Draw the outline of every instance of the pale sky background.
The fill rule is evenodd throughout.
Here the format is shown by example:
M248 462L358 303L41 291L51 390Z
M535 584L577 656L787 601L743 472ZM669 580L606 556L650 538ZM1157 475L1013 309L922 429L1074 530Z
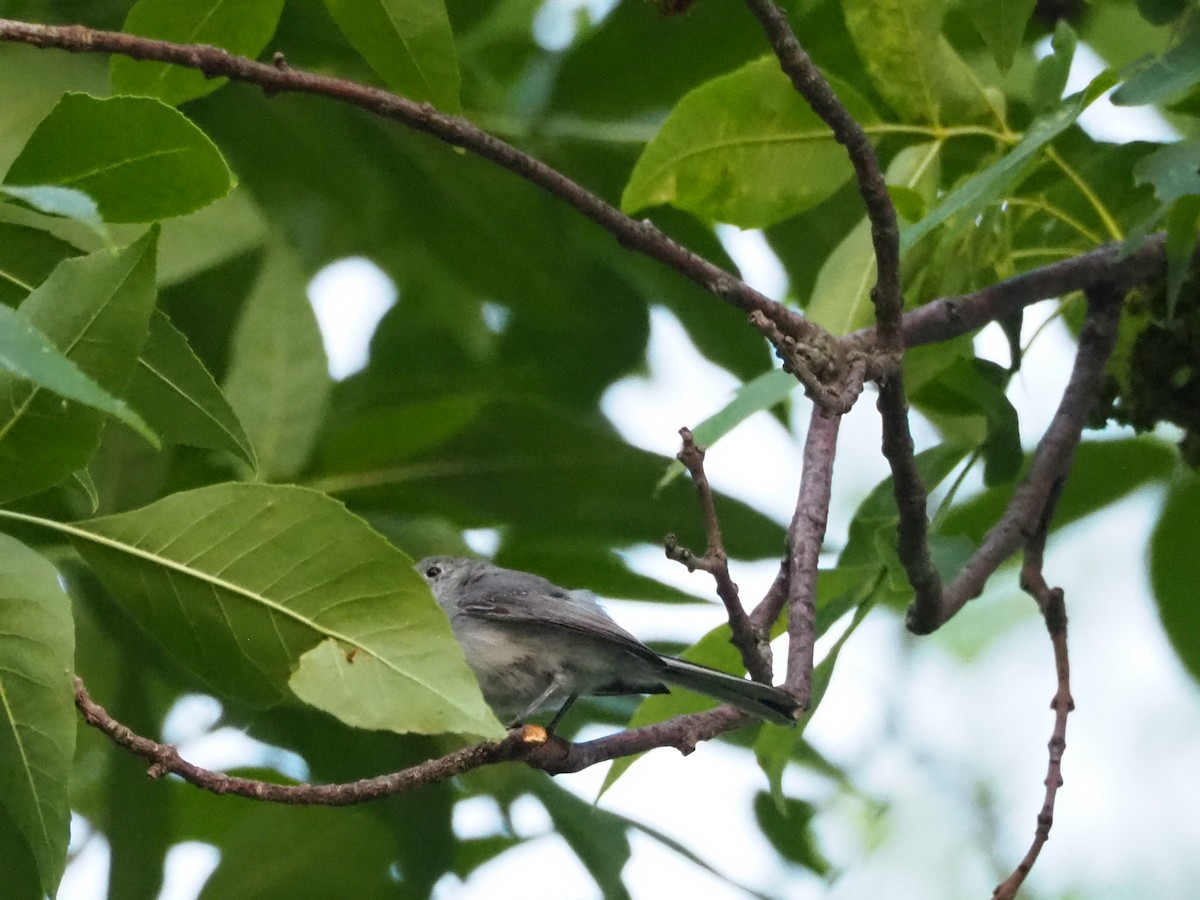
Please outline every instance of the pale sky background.
M600 803L675 838L736 880L782 898L983 898L1026 852L1041 805L1055 683L1050 645L1033 602L1017 590L1012 569L995 576L991 589L934 638L908 637L898 617L877 609L849 642L807 736L818 750L848 769L863 797L850 797L827 781L794 768L784 778L788 794L817 804L820 847L842 876L830 885L782 862L758 834L749 801L766 782L749 753L712 741L685 759L673 750L654 751L633 766ZM1097 517L1067 528L1050 543L1046 577L1067 590L1076 712L1072 713L1053 834L1029 882L1029 897L1187 898L1200 882L1200 777L1200 694L1165 641L1145 579L1145 545L1162 493L1150 488ZM648 375L627 377L607 391L604 410L630 442L673 455L680 425L694 425L727 403L738 381L702 358L669 312L653 311ZM558 900L597 897L597 889L534 799L521 801L513 818L520 834L540 836L482 868L464 884L447 876L437 894L447 900L512 897L515 884L536 884L539 897ZM799 479L800 438L761 413L719 443L707 457L713 484L786 523ZM339 379L362 367L371 330L397 296L388 277L363 260L335 262L315 278L309 290L328 345L331 373ZM611 602L615 618L643 638L703 634L722 618L707 577L666 562L657 546L630 549L634 566L713 601L693 608ZM856 504L885 474L873 397L866 395L841 428L829 538L837 548ZM1052 323L1034 345L1008 394L1020 412L1023 443L1031 448L1048 423L1069 371L1074 345L1061 323ZM161 735L195 763L218 768L263 762L262 747L231 728L213 731L221 706L209 697L182 700ZM679 895L718 900L745 895L635 832L625 880L635 899ZM59 897L80 900L104 897L107 845L77 818L71 863ZM1168 125L1150 109L1107 108L1103 100L1085 115L1084 126L1106 140L1174 140ZM722 228L721 237L746 276L770 296L785 296L786 278L759 235ZM215 848L190 842L172 850L162 900L194 899L217 861ZM494 802L479 797L457 807L454 827L463 836L487 834L501 827ZM744 598L760 597L774 575L774 563L734 564ZM551 46L569 38L568 13L551 10L539 18L540 37ZM558 781L593 801L607 767L600 766ZM1080 46L1068 93L1088 82L1101 63ZM976 340L980 354L1007 362L1007 344L994 326ZM300 759L276 752L269 757L292 776L305 775ZM1027 337L1054 309L1044 302L1026 315ZM914 425L919 446L934 436L919 420ZM473 535L485 551L489 534Z

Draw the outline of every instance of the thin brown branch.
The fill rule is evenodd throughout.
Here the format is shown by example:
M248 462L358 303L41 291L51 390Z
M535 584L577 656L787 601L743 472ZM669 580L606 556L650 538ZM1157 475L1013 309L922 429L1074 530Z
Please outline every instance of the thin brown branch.
M298 805L349 806L434 784L475 769L502 762L521 761L552 774L575 772L599 763L661 747L672 747L686 755L694 750L697 744L756 720L730 706L721 706L703 713L676 717L667 721L576 744L549 734L540 726L522 726L500 741L485 741L390 774L351 782L321 785L275 783L230 775L196 766L181 757L175 747L143 737L116 720L91 698L80 677L74 678L76 705L86 723L104 733L114 744L149 762L148 776L156 779L172 773L197 787L218 794L230 794L261 801Z
M802 474L795 511L788 532L787 583L786 598L788 613L788 662L785 686L806 707L810 701L816 637L816 597L820 551L824 541L832 488L833 467L841 418L837 416L827 416L814 405L805 443ZM773 616L765 622L769 628Z
M924 603L919 595L908 610L908 627L916 633L929 633L944 624L970 600L980 595L988 578L1014 551L1034 533L1054 485L1066 476L1089 413L1103 383L1105 366L1114 345L1122 306L1123 294L1108 286L1098 285L1088 292L1088 307L1071 376L1054 417L1038 445L1029 468L1000 519L986 534L979 548L944 591L939 604Z
M701 570L713 576L717 592L725 607L731 631L731 642L738 650L747 671L755 681L772 684L773 676L769 637L755 631L743 607L737 586L731 576L715 507L714 493L704 470L705 450L696 444L692 432L685 427L679 430L683 447L676 456L692 476L706 529L707 544L704 556L697 556L689 550L679 545L674 535L668 535L664 543L667 557L686 566L690 571Z
M479 155L552 194L613 235L622 246L659 261L740 310L758 313L784 334L812 348L812 355L819 359L836 344L820 326L771 299L666 235L649 220L636 221L560 172L473 125L464 118L443 113L428 103L419 103L381 89L288 66L278 52L272 64L261 63L209 45L189 45L79 26L53 26L0 19L0 40L79 53L90 52L117 54L138 60L159 61L202 71L208 78L221 77L256 84L270 95L289 92L323 96L360 108ZM806 388L820 396L823 384L811 370L801 370L796 373Z
M1063 482L1060 478L1053 487L1035 532L1027 543L1020 578L1022 588L1033 597L1042 613L1052 645L1055 661L1057 689L1051 703L1055 718L1051 737L1048 743L1048 762L1043 805L1037 816L1034 838L1025 856L1005 881L998 885L993 894L994 900L1012 900L1039 857L1042 848L1051 835L1057 791L1063 785L1062 760L1066 745L1066 730L1069 713L1075 708L1070 688L1070 671L1067 638L1067 616L1062 588L1049 588L1043 573L1044 552L1049 526Z
M1165 272L1164 233L1152 235L1131 251L1122 243L1110 243L1084 254L1035 269L996 283L973 293L935 300L905 314L900 322L903 340L906 347L944 342L1006 317L1042 300L1057 298L1105 284L1123 294L1136 285L1151 281ZM876 330L872 327L848 335L845 340L870 358L876 340Z
M880 348L886 353L898 353L902 348L899 331L902 300L900 289L900 258L896 212L887 189L885 178L869 138L856 120L850 115L818 68L800 44L784 10L771 0L746 0L747 5L758 20L783 70L797 91L832 131L836 140L846 147L871 224L872 240L877 266L877 281L871 295L875 306Z
M745 0L758 19L781 66L799 92L833 132L835 139L846 147L870 223L878 277L872 292L876 321L871 373L879 382L878 406L882 420L883 452L891 468L899 518L899 555L921 606L940 607L942 585L930 558L928 544L927 493L915 463L901 361L904 346L901 332L902 292L897 218L878 159L864 130L847 110L799 42L784 11L772 0ZM839 408L831 404L825 407L831 411Z

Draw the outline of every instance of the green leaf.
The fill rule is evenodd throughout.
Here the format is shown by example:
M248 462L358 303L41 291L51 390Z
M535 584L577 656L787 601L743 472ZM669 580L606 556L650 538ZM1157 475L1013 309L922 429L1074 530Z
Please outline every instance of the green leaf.
M1200 508L1200 478L1194 474L1172 483L1151 538L1149 563L1151 583L1164 629L1177 655L1193 678L1200 682L1200 608L1197 604L1195 588L1200 581L1200 520L1195 512Z
M1077 35L1065 19L1059 19L1055 26L1055 30L1051 42L1052 53L1039 61L1035 71L1032 98L1033 109L1038 113L1044 112L1062 101L1077 44Z
M1085 441L1079 445L1050 527L1053 531L1108 506L1147 483L1168 478L1177 461L1177 453L1171 446L1150 437L1105 441ZM946 535L964 534L974 542L980 542L986 532L998 519L1013 493L1014 485L1010 483L986 490L951 508L939 522L938 533Z
M413 100L430 102L447 112L458 112L459 106L460 76L453 35L445 5L441 0L324 0L339 27L360 54L391 89Z
M1112 93L1111 100L1114 105L1134 106L1168 101L1185 92L1200 81L1200 25L1194 24L1182 33L1177 43L1163 55L1129 77Z
M239 421L209 372L196 356L185 338L162 312L156 310L149 321L149 333L127 391L130 404L142 413L161 437L168 441L230 452L255 468L254 451Z
M1004 74L1011 68L1016 51L1021 45L1026 26L1036 4L1036 0L969 0L965 5L971 19L989 47L1000 71Z
M693 436L697 445L707 449L756 412L768 410L787 399L797 386L796 377L778 369L773 369L739 386L732 400L727 405L692 429ZM683 464L676 460L668 465L655 490L662 490L685 471Z
M22 187L7 185L1 185L0 193L12 197L25 203L33 209L48 215L58 216L78 221L94 231L107 240L107 230L96 203L88 194L81 190L53 185Z
M558 832L569 845L596 882L602 896L608 900L628 899L630 895L621 878L621 871L631 856L625 821L581 799L548 779L529 779L534 792L545 808Z
M836 335L845 334L871 323L873 316L873 308L870 297L876 280L877 268L871 237L871 227L868 219L864 216L826 259L817 276L812 295L806 307L805 315ZM935 196L940 170L938 162L942 146L938 141L908 147L898 152L887 169L887 183L918 190L929 201Z
M913 402L950 416L983 416L987 424L986 436L981 446L985 462L984 482L989 486L1009 481L1018 474L1023 461L1017 412L1005 394L1008 378L1008 371L984 359L957 357L934 378L924 383L919 390L911 394Z
M65 526L77 549L129 614L177 660L224 694L254 705L271 706L285 697L288 687L303 700L357 727L432 734L452 731L490 737L504 732L484 703L443 614L408 558L335 500L300 487L230 483L174 494L139 510Z
M307 295L307 281L291 251L277 243L269 251L256 284L247 299L232 342L232 358L225 382L225 393L257 452L260 475L264 480L283 480L297 473L308 460L327 405L331 387L321 333Z
M73 760L76 728L72 677L74 638L70 601L60 586L57 572L44 558L9 536L0 534L0 801L36 859L43 892L54 897L65 867L70 819L68 784Z
M101 251L89 256L65 260L22 304L18 312L102 389L120 395L129 379L145 339L155 300L154 288L156 228L120 252ZM86 463L97 446L104 418L99 412L71 404L41 388L6 373L0 376L0 460L0 498L10 498L32 493L55 484Z
M1157 199L1165 206L1184 196L1200 194L1200 174L1196 171L1200 162L1200 141L1180 141L1162 147L1137 161L1133 170L1135 183L1153 185Z
M761 830L782 857L820 875L829 874L831 866L819 850L812 826L817 810L811 803L793 798L783 798L781 810L779 801L773 801L769 793L760 791L755 795L754 802L755 817Z
M124 402L106 391L80 370L73 361L50 342L48 338L31 325L26 317L5 306L0 306L0 368L32 383L35 387L43 388L113 416L125 422L157 446L157 437L137 413Z
M1167 238L1165 246L1168 266L1167 293L1167 314L1169 319L1175 319L1178 301L1184 283L1191 273L1191 263L1200 227L1200 196L1192 194L1180 198L1171 207L1167 216Z
M933 123L959 121L972 117L985 109L984 97L969 67L945 39L941 28L944 0L842 0L845 24L875 87L904 121Z
M4 178L7 186L33 186L54 185L81 190L95 200L105 221L112 223L147 222L189 213L227 194L233 184L232 174L213 142L181 113L155 99L139 97L98 98L85 94L67 93L38 126Z
M181 43L217 46L235 54L254 58L263 50L273 35L284 5L282 0L139 0L130 9L123 28L125 33ZM154 97L172 106L211 93L226 83L226 78L208 78L204 72L157 62L139 61L115 54L110 61L111 82L114 94L129 94Z
M1028 166L1041 149L1070 126L1087 107L1114 83L1116 77L1106 71L1095 77L1086 89L1067 98L1054 110L1035 119L1020 141L1001 159L972 177L949 194L920 222L902 231L900 241L902 251L909 249L934 230L955 215L969 217L977 214L986 206L994 202L1024 175Z
M14 307L36 287L49 276L54 267L64 259L81 254L78 248L43 230L10 223L0 223L0 303Z
M828 199L853 173L844 150L834 139L831 131L796 91L771 55L699 86L680 100L637 162L622 195L621 208L630 214L654 205L670 204L710 221L728 222L746 228L766 227ZM847 109L862 123L877 119L865 100L850 87L839 82L834 86Z

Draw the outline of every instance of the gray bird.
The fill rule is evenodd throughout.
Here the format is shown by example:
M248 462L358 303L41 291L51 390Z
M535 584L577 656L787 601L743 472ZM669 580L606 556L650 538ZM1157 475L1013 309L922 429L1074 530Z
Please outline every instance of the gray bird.
M654 652L614 622L589 591L564 589L541 577L466 558L439 556L423 559L416 565L449 618L456 637L489 705L506 723L522 722L544 707L562 704L548 728L552 731L578 695L664 694L669 683L710 696L749 714L779 724L792 725L802 710L793 696L775 688Z

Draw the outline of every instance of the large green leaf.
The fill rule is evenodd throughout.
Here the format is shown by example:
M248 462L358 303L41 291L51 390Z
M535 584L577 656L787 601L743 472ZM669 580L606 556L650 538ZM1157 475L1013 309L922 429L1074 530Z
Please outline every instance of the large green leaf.
M139 0L130 9L123 29L126 33L169 41L217 46L237 55L256 57L273 35L284 4L282 0ZM172 106L214 91L226 82L225 78L209 78L202 71L155 62L136 61L128 57L114 55L110 61L113 93L155 97Z
M842 6L847 28L877 90L905 121L946 124L972 117L985 109L984 97L971 70L942 34L943 0L843 0Z
M307 282L292 252L279 243L271 248L251 295L247 299L231 345L233 354L224 389L257 454L260 476L266 480L283 480L295 474L308 459L328 401L331 385L320 330L306 292Z
M74 751L76 729L72 679L74 636L69 600L59 585L57 572L45 559L9 536L0 534L0 801L36 859L43 891L53 897L65 868L70 816L68 785Z
M141 509L65 527L77 549L127 611L180 662L222 693L261 707L281 701L289 689L302 699L357 727L421 733L457 732L493 736L503 731L485 705L442 614L410 560L340 504L323 495L298 487L233 483L177 493Z
M1113 104L1134 106L1170 100L1200 82L1200 26L1193 21L1170 50L1133 74L1111 95Z
M545 808L558 832L567 842L596 882L602 896L608 900L628 900L630 895L621 878L621 872L631 855L627 833L627 824L623 819L581 799L548 779L530 779L534 792Z
M256 465L254 451L239 421L210 374L193 352L186 339L159 310L155 310L149 322L149 333L128 388L129 402L146 417L159 436L169 441L230 452L239 457L252 467Z
M50 342L48 338L31 325L27 318L5 306L0 306L0 369L26 380L34 387L47 389L61 396L78 402L120 419L153 441L156 437L140 416L123 401L106 391L80 370L73 361Z
M1151 582L1163 627L1181 661L1195 680L1200 681L1200 605L1197 601L1196 585L1200 583L1200 518L1200 477L1192 475L1172 483L1151 539L1149 565Z
M344 34L391 89L414 100L431 102L446 112L458 112L460 77L454 41L445 5L441 0L325 0L325 4Z
M155 296L154 282L156 229L145 236L117 253L105 251L61 262L48 279L24 300L18 312L102 389L120 395L133 370L145 339ZM104 417L95 410L68 403L40 387L0 371L0 455L0 499L21 496L51 486L85 464L97 445Z
M99 98L84 94L68 93L39 125L5 176L5 184L20 186L49 185L77 188L94 198L106 222L146 222L189 213L227 194L233 184L232 174L213 142L181 113L155 99L140 97Z
M727 222L748 228L768 226L817 204L832 195L853 173L843 148L834 140L832 132L797 92L773 55L756 61L698 87L678 103L653 141L644 149L622 195L621 208L630 213L654 205L671 204L710 221ZM836 86L843 103L861 123L876 120L869 104L846 84Z

